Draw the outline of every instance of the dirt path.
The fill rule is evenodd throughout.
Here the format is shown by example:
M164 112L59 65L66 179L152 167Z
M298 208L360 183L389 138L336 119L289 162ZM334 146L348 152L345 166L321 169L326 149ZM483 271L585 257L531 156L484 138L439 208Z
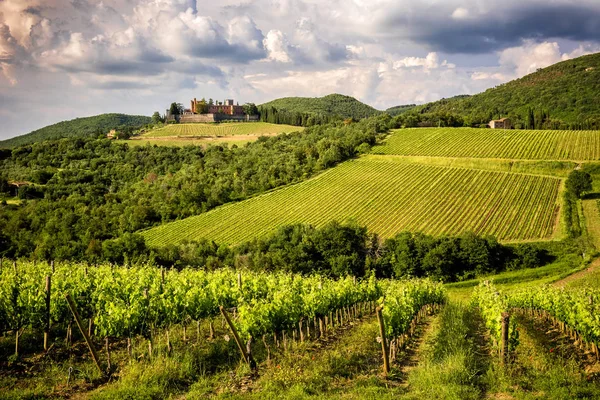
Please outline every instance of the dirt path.
M554 283L554 286L561 287L565 287L570 283L576 281L584 279L589 275L597 270L600 266L600 258L596 258L587 268L583 270L570 275Z

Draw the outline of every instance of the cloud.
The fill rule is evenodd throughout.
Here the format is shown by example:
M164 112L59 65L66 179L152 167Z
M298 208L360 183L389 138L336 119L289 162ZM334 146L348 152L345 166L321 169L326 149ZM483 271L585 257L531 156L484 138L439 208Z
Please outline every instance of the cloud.
M357 97L381 109L404 103L419 103L464 93L472 94L561 60L600 50L600 3L596 0L507 0L499 1L463 0L361 0L324 2L316 0L224 0L218 2L191 0L0 0L0 100L12 99L1 107L4 114L2 135L13 135L59 120L110 111L151 114L174 101L186 103L192 97L232 98L259 103L283 96L314 96L340 92ZM25 121L15 116L25 108L36 108L38 117Z
M595 52L600 51L600 46L596 45L583 44L569 53L561 53L560 47L557 42L546 42L538 43L528 40L523 45L506 49L499 53L499 59L500 67L504 69L513 71L512 77L521 77L527 74L534 72L538 69L547 67L555 63Z
M273 61L285 63L289 63L291 60L289 53L290 46L286 38L283 33L279 30L272 29L268 32L263 42L264 46L267 51L268 55L268 59Z
M472 1L462 1L468 5L455 8L456 0L433 5L413 5L406 7L406 4L391 8L389 14L376 21L381 27L377 32L391 39L403 39L413 41L434 50L449 53L486 53L517 45L524 39L541 40L548 38L559 38L577 41L598 40L600 36L600 3L583 0L576 3L565 0L559 0L551 2L507 0L501 4L496 2L484 3Z

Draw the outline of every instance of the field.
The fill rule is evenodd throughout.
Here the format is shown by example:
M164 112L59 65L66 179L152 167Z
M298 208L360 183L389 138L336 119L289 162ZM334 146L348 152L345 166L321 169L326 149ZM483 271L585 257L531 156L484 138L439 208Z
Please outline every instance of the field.
M118 141L120 143L125 143L131 146L139 146L152 145L174 147L179 147L192 145L195 146L206 146L210 144L222 144L226 143L230 146L234 145L241 146L254 141L259 138L257 137L248 138L240 136L221 137L189 138L174 138L170 137L150 138L141 138Z
M466 231L495 235L499 240L510 241L553 238L559 207L558 196L562 180L553 177L430 166L403 162L389 157L368 156L347 162L311 180L244 201L224 206L204 214L160 226L142 233L149 244L159 246L190 239L209 238L220 243L235 244L273 232L278 226L294 223L304 223L320 226L332 220L342 221L351 218L383 237L389 237L404 230L420 231L434 235L457 234Z
M142 138L167 137L220 137L243 136L251 136L274 135L299 131L304 128L288 125L271 124L262 122L245 122L243 123L224 123L204 124L200 123L196 124L176 124L166 125L165 127L147 132L141 136Z
M373 152L377 154L389 154L407 156L428 156L482 158L521 159L540 160L562 160L583 161L600 160L600 131L550 131L504 130L461 128L414 128L398 130L393 133L382 146L376 147Z

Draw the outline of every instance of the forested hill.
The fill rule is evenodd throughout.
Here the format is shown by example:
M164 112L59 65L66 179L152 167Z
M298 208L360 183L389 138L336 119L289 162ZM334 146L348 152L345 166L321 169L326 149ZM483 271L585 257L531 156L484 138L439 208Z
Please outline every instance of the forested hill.
M261 108L273 107L279 110L283 110L294 113L305 113L330 116L337 116L343 118L349 118L360 119L381 113L372 107L359 101L352 97L339 94L331 94L323 97L307 98L309 97L289 97L277 99L261 105Z
M409 104L407 105L400 105L392 107L389 108L385 110L386 113L392 116L402 114L411 110L415 108L417 104Z
M470 126L487 123L491 119L508 116L520 127L543 128L598 128L600 124L600 102L597 97L600 92L600 52L555 64L519 79L507 83L473 96L460 96L449 99L444 99L414 108L421 113L446 114L458 115L464 118L465 125Z
M107 133L112 129L127 127L140 127L151 122L151 117L111 113L65 121L36 130L24 135L2 141L0 141L0 147L10 147L19 146L42 141L56 139L66 137L91 137Z

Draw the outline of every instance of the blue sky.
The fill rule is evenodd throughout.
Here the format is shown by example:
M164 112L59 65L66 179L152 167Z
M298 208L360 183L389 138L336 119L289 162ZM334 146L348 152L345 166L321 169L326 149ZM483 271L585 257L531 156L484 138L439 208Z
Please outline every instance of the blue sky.
M320 96L335 92L353 96L380 109L402 104L427 102L454 95L476 93L562 60L600 51L600 3L596 0L448 0L400 1L378 0L327 1L305 0L205 1L193 0L0 0L0 138L8 138L62 120L108 112L150 115L157 110L162 112L173 100L187 104L192 97L234 98L240 102L263 102L283 96Z

